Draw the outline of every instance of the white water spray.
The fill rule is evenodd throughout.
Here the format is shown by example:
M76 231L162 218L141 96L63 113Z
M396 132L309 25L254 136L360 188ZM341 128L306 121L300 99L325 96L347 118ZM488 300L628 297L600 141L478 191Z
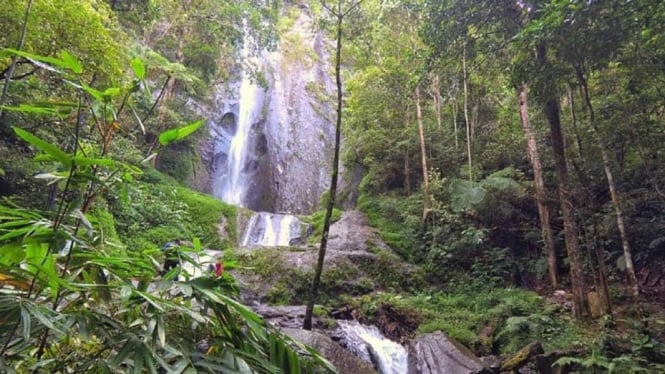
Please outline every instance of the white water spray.
M242 60L249 63L243 69L242 78L239 90L237 128L236 132L231 141L227 160L226 175L222 178L221 199L226 202L235 205L244 206L245 193L249 182L245 172L247 162L248 146L252 125L260 120L263 103L263 88L252 81L248 66L255 66L259 59L251 57L249 52L251 41L249 34L245 33L245 40L242 51Z
M354 321L337 321L338 325L345 336L346 345L348 349L370 364L374 365L378 370L380 374L403 374L408 372L408 354L405 348L399 344L384 337L376 326L366 326Z

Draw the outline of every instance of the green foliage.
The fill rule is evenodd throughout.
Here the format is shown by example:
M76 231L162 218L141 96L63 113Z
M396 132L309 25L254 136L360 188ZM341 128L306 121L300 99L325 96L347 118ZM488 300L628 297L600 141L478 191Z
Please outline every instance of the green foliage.
M303 222L311 223L312 227L312 233L310 236L311 240L319 240L323 230L324 221L326 213L326 210L321 210L314 213L308 217L303 217ZM334 207L332 213L330 220L331 225L336 222L341 218L342 211Z
M109 196L111 210L116 218L116 228L124 244L133 249L138 250L161 247L165 242L177 239L189 239L198 236L202 241L204 246L216 249L226 249L233 245L237 240L235 207L231 206L209 196L170 184L138 184L128 188L126 197L120 196ZM225 239L220 238L219 229L223 223L227 235ZM157 171L152 171L150 175L156 175Z
M482 330L489 326L491 330L500 329L506 323L508 319L517 316L527 316L543 309L542 299L534 293L516 289L492 289L464 286L457 286L454 292L444 293L435 293L428 295L421 294L405 300L409 305L420 310L424 317L425 322L418 327L419 332L424 333L442 330L468 347L480 348L489 342L482 342L479 336ZM490 341L490 347L494 343Z
M125 39L125 35L118 26L117 21L105 1L97 0L46 0L44 1L34 1L29 16L26 38L23 47L24 52L49 58L62 51L67 51L71 55L80 57L81 62L76 69L78 73L83 73L89 80L94 72L98 73L96 78L110 84L118 83L117 79L121 77L123 62L126 55L122 45ZM7 0L0 5L0 21L4 31L0 37L0 47L15 47L18 42L27 0ZM0 58L0 66L7 66L6 61ZM86 71L83 66L91 69Z
M159 277L162 267L154 256L160 251L150 248L127 250L120 244L113 229L113 216L103 204L95 205L95 199L113 190L126 204L128 195L152 196L133 184L141 169L116 160L107 153L112 137L108 131L100 138L84 137L83 125L102 130L119 88L99 91L79 83L74 86L80 99L76 109L79 114L85 111L94 116L75 116L74 132L67 137L72 142L61 148L41 137L16 127L16 135L38 150L35 160L48 171L36 176L54 185L55 209L45 211L22 207L6 199L0 206L0 310L4 320L0 327L0 370L11 372L45 371L104 372L172 372L195 371L275 373L279 371L312 373L318 368L328 371L335 370L312 349L292 340L266 324L253 311L239 303L239 292L234 280L227 272L220 278L207 276L192 278L178 267ZM234 211L203 196L183 189L152 185L152 189L172 198L169 205L161 214L180 214L189 221L182 228L206 238L211 244L222 213L233 216ZM113 117L114 121L128 102L126 96ZM76 67L71 56L60 54L64 61ZM201 249L200 239L194 239L194 252ZM160 231L160 242L173 232ZM184 274L186 281L175 280L176 273ZM215 230L204 227L215 219ZM178 248L179 258L187 255ZM146 234L147 240L158 238ZM155 227L143 226L148 232Z
M401 256L409 261L415 259L414 253L410 251L415 245L415 237L413 229L414 224L412 220L417 220L419 207L415 206L413 199L407 199L397 196L372 196L366 194L359 196L358 203L358 209L367 215L371 226L377 229L379 234L384 241Z

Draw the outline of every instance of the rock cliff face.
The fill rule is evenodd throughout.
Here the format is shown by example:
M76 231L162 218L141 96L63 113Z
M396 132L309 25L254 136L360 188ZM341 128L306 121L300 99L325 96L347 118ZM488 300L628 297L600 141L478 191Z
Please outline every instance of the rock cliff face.
M242 184L242 192L233 192L239 196L239 201L230 201L256 211L283 212L306 214L316 210L322 193L329 188L334 135L334 112L332 108L334 88L331 79L328 51L329 44L320 33L312 32L312 21L306 9L299 9L299 14L288 31L282 33L277 49L272 52L264 51L249 59L251 69L246 66L244 72L237 74L237 82L219 87L210 107L205 110L209 113L208 128L211 137L202 144L201 153L210 177L209 191L216 197L226 199L229 181L235 178ZM243 149L246 153L240 159L234 152L234 137L245 136Z

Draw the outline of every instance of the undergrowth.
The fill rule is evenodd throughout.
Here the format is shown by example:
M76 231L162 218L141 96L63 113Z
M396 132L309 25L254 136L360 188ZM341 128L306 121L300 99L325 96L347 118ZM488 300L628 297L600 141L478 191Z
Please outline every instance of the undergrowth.
M205 247L222 250L229 248L236 242L237 235L236 226L236 208L209 196L181 187L174 183L169 183L173 179L154 170L149 170L145 179L130 186L122 193L118 193L108 196L109 210L115 221L115 229L122 242L129 248L139 250L160 247L163 243L177 239L190 239L197 236ZM224 223L227 238L219 238L220 223Z
M360 311L371 323L371 318L382 305L390 304L406 313L419 313L421 321L416 333L421 334L442 331L479 354L501 353L506 354L514 352L533 341L540 341L546 351L587 345L592 339L594 331L576 322L570 317L558 314L554 309L547 307L542 297L532 292L514 288L494 289L475 286L455 286L447 291L439 291L408 296L389 293L377 293L354 299L347 299L352 306Z

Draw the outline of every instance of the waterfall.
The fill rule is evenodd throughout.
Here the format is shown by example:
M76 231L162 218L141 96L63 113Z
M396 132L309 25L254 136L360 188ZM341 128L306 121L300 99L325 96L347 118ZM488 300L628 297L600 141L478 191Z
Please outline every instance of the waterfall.
M301 223L296 217L292 215L271 213L267 212L255 212L248 222L245 233L241 242L241 246L247 247L258 246L287 246L295 244L301 240Z
M373 365L378 370L380 374L400 374L407 373L408 369L408 354L406 350L403 346L384 337L376 326L366 326L354 321L347 321L339 320L337 322L342 336L341 343L349 350L365 361Z
M221 198L228 203L243 206L244 202L245 192L249 181L244 172L247 163L248 143L252 126L260 120L261 112L263 105L263 89L257 84L252 81L250 74L245 66L242 73L242 78L238 95L238 119L236 132L231 140L226 168L227 172L224 178L222 178L221 193ZM249 54L249 41L245 41L242 52L243 61L248 61L253 62Z
M291 240L292 236L292 224L298 219L292 215L286 215L281 219L279 229L279 234L276 241L276 246L286 246L290 245Z
M262 215L263 219L263 224L265 228L263 237L259 245L270 246L275 246L278 240L278 236L279 232L276 233L273 226L273 219L274 215L265 213Z

